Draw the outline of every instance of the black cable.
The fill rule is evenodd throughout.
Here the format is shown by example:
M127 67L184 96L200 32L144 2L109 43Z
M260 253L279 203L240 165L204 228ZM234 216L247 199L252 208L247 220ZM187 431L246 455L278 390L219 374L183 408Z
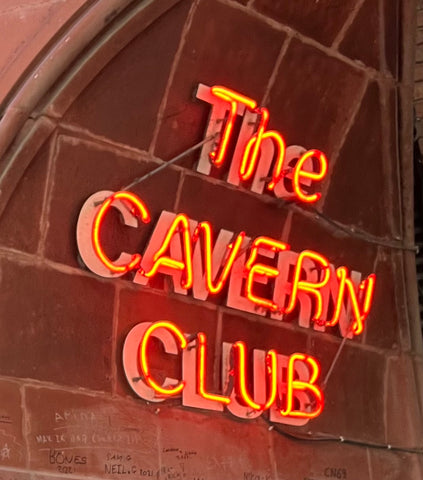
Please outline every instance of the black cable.
M423 455L423 448L413 447L408 448L394 445L360 441L347 438L342 436L329 435L321 435L317 436L309 435L306 436L292 433L285 430L266 420L266 422L270 425L271 429L291 440L302 442L323 442L342 443L362 447L382 450L397 451L397 452L410 453Z

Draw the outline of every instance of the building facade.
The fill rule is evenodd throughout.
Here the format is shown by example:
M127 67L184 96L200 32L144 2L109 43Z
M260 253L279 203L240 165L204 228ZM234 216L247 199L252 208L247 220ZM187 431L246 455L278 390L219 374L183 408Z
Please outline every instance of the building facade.
M413 102L417 4L411 0L149 0L6 2L0 11L5 39L2 51L0 162L0 480L112 478L178 480L229 480L418 479L423 477L423 360L416 272L413 189Z

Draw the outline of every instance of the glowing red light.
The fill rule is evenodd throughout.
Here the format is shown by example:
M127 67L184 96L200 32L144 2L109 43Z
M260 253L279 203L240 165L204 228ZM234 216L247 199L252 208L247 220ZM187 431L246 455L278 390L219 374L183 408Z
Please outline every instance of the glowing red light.
M253 293L253 288L255 276L262 276L270 278L276 278L279 273L278 269L265 264L255 263L258 254L259 248L264 248L274 252L287 250L289 249L289 245L272 239L268 237L258 237L254 240L250 255L245 266L247 272L248 272L245 289L247 298L256 305L266 308L272 311L280 310L281 307L271 300L261 297L259 297Z
M112 195L103 202L94 219L92 231L92 242L94 251L96 255L100 260L111 272L118 273L125 273L139 266L141 259L141 254L135 254L133 255L130 262L125 265L116 265L108 258L103 249L100 242L100 233L102 224L107 213L114 201L119 200L126 202L132 206L131 213L135 216L139 216L144 223L148 223L150 220L149 212L143 203L136 195L129 192L119 191Z
M237 113L238 103L242 104L253 110L257 105L255 101L243 95L224 87L218 86L211 87L211 93L217 97L230 103L230 109L227 120L226 120L224 129L222 133L218 149L210 153L210 159L215 166L221 166L224 160L228 145L232 132Z
M187 342L183 334L175 325L170 322L164 321L158 321L160 322L153 323L145 332L140 345L140 359L141 371L147 384L154 390L161 395L170 396L176 395L181 392L185 385L184 381L179 382L176 386L165 388L161 386L151 377L149 365L147 359L147 348L148 342L154 331L160 328L168 329L179 341L180 347L183 351L187 346Z
M322 180L325 176L327 172L327 159L324 153L314 148L313 150L309 150L302 155L295 166L292 179L293 189L297 197L302 201L308 203L313 203L320 199L322 193L317 193L309 195L303 193L300 184L300 178L308 178L315 181ZM317 158L320 164L320 172L308 172L303 170L303 166L306 161L312 158Z
M154 255L153 258L154 263L149 272L143 272L143 275L147 277L151 277L155 275L160 267L166 267L177 270L183 271L185 274L185 278L182 285L183 288L188 289L192 287L193 280L192 265L192 249L189 225L189 220L187 216L183 214L179 214L175 218L167 233L162 245ZM173 236L176 233L180 233L182 238L184 261L176 260L163 255L168 249Z
M201 231L203 234L203 258L206 281L206 287L210 294L218 294L224 286L230 274L234 262L239 252L245 236L245 232L241 232L237 237L234 243L228 246L229 255L228 255L218 279L213 284L212 257L212 230L209 222L200 222L196 229L193 240L197 241Z
M246 352L246 347L244 342L238 341L233 346L237 354L237 374L235 378L238 394L243 402L252 409L261 411L269 409L275 401L277 393L277 353L273 350L268 351L266 357L266 371L269 382L269 393L268 398L265 404L260 404L254 401L249 394L247 388Z
M205 382L206 370L206 338L205 334L201 332L197 334L197 340L198 344L197 351L198 358L197 383L198 394L204 398L218 402L228 405L231 401L229 397L217 394L213 394L206 392Z
M374 274L369 275L367 278L360 283L358 290L362 297L362 311L360 311L359 300L355 290L354 284L348 276L348 271L346 267L340 267L336 269L336 274L339 281L339 286L337 298L335 305L333 318L325 324L328 326L335 326L339 320L343 300L344 300L345 291L347 290L351 303L354 320L351 328L355 336L361 334L364 328L364 322L368 315L372 304L374 292L375 280L376 278Z
M295 307L299 290L306 292L314 296L316 303L316 308L313 320L320 323L322 319L323 304L322 295L320 290L327 284L330 278L330 274L329 263L327 259L321 255L313 251L305 250L299 254L299 255L295 269L294 278L292 284L292 291L288 305L285 310L286 314L293 311ZM301 280L301 272L304 267L303 264L305 259L310 259L320 265L317 269L323 272L323 277L320 281L312 282Z
M320 374L320 366L316 360L312 357L304 354L297 353L290 356L288 364L287 381L286 404L285 410L280 410L281 415L300 418L315 418L323 411L323 394L319 387L316 386L315 383ZM312 398L311 403L314 408L310 411L294 410L294 393L296 390L305 391L312 394L313 400ZM295 362L299 361L306 363L311 371L309 381L304 381L295 379Z

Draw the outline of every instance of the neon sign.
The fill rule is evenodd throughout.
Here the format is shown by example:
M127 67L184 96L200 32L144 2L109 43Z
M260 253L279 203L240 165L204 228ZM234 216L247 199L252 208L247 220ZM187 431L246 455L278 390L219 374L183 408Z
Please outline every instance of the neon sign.
M161 274L170 276L176 293L187 295L190 291L194 298L203 299L221 292L224 287L228 287L227 306L280 320L287 314L299 309L299 326L321 329L338 325L342 336L360 335L371 308L376 276L372 273L362 281L359 272L350 272L344 265L336 268L322 255L309 249L299 253L291 252L290 245L262 235L252 241L243 231L235 237L232 232L220 231L213 249L211 244L212 228L208 222L198 222L189 218L184 214L162 213L154 229L144 253L129 254L123 251L115 262L109 259L105 253L100 241L100 233L105 216L110 208L115 208L122 214L125 224L136 227L141 223L150 223L148 208L141 199L132 193L103 191L92 195L85 203L81 211L77 227L77 239L79 251L84 262L91 271L103 277L118 277L134 271L133 282L146 286L154 276ZM273 293L266 298L256 292L258 283L269 285ZM257 260L259 256L273 259L274 265L264 264Z
M206 371L207 339L205 334L200 332L195 335L184 334L177 326L170 322L161 321L156 323L144 322L133 327L126 337L123 350L123 362L125 374L129 384L137 396L151 402L164 402L167 398L182 397L183 406L219 411L226 409L235 416L245 419L256 418L267 410L271 422L298 425L303 425L320 414L323 409L324 399L323 393L316 383L320 373L320 366L313 357L298 353L287 356L282 355L273 350L266 352L257 349L253 350L253 379L251 393L249 387L251 376L247 373L246 348L244 343L239 341L233 344L223 342L222 373L222 394L206 392ZM160 341L166 354L180 357L183 379L165 377L161 384L151 376L147 347L152 338Z
M316 149L307 150L299 146L286 146L282 136L277 130L267 130L269 119L269 111L263 107L258 107L256 101L237 92L221 86L209 87L200 83L196 97L212 105L206 136L218 135L219 139L215 145L204 144L196 170L204 174L210 174L212 166L220 168L227 162L229 144L235 147L227 178L227 182L237 186L242 182L252 181L251 190L262 194L265 188L279 198L292 199L307 203L314 203L321 198L320 192L309 193L304 189L309 189L313 183L325 179L329 163L324 153ZM242 124L238 131L234 128L237 117L242 117Z
M202 300L225 293L227 306L280 321L295 314L301 327L323 330L337 326L342 336L350 338L363 332L372 304L376 278L373 272L363 279L360 272L351 271L345 266L336 267L320 253L312 250L292 251L290 244L262 235L252 239L243 231L236 233L221 229L215 236L210 222L192 219L183 213L161 212L143 252L121 252L117 259L110 259L100 239L104 221L112 208L119 212L125 225L136 229L151 222L148 206L136 195L130 192L100 191L90 196L82 206L77 225L77 244L82 260L92 272L102 277L115 278L131 273L133 283L147 285L157 275L165 275L171 279L175 293ZM243 341L222 344L222 358L221 387L219 392L207 391L207 336L202 332L188 335L168 320L138 324L127 335L123 350L123 365L128 382L137 396L151 402L160 402L173 397L181 397L184 406L220 411L227 410L239 418L252 419L266 411L271 422L303 425L323 412L324 394L317 384L320 373L318 360L301 352L285 356L273 350L252 350L252 363L248 358L247 347ZM324 153L316 149L307 150L298 146L286 146L282 135L274 130L268 130L269 112L252 99L225 87L200 85L197 92L198 98L212 105L206 134L218 137L216 144L204 144L196 171L206 174L228 163L228 152L233 152L226 180L235 185L245 182L252 191L262 194L265 189L280 198L294 198L300 202L314 203L322 196L312 188L327 174L327 160ZM165 377L163 382L151 372L148 346L153 339L162 343L164 354L179 357L181 368L181 378ZM266 285L266 295L260 285Z

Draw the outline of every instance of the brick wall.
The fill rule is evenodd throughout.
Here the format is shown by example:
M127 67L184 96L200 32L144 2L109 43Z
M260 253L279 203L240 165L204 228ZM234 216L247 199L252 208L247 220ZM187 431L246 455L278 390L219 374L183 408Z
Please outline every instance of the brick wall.
M406 43L403 8L414 8L413 2L362 0L276 1L184 0L167 9L161 1L147 7L149 21L137 2L115 19L80 54L77 61L50 86L2 159L0 241L0 479L93 478L228 479L253 480L348 478L375 479L418 479L422 473L422 456L411 451L423 445L419 382L423 376L420 340L411 339L416 315L407 299L416 286L407 283L404 267L411 245L404 233L403 215L413 215L402 204L406 184L403 173L411 158L400 158L398 96L406 82L400 51ZM121 361L124 338L136 323L170 319L187 332L205 331L210 345L210 388L218 389L222 341L244 340L251 348L274 348L286 356L298 350L317 357L325 379L342 341L339 331L300 327L295 317L281 321L228 308L223 295L206 302L175 294L163 275L146 288L133 284L130 274L120 279L103 279L87 270L79 260L75 236L78 214L85 200L97 190L117 190L203 139L210 106L193 98L198 83L227 86L252 97L270 110L270 127L283 133L287 144L322 149L329 157L329 171L317 211L229 185L221 173L204 176L196 172L197 152L133 188L149 207L154 224L162 210L186 213L191 219L211 221L215 230L246 231L249 236L266 235L290 244L295 252L310 248L324 254L334 265L345 265L366 275L376 272L378 288L364 334L344 343L325 390L326 404L323 413L304 427L274 428L263 418L239 422L232 415L183 408L177 398L155 406L135 397L125 378ZM142 250L152 230L150 226L111 238L113 245ZM296 440L289 435L312 437L330 435L333 442ZM372 444L395 446L403 450L372 448Z

